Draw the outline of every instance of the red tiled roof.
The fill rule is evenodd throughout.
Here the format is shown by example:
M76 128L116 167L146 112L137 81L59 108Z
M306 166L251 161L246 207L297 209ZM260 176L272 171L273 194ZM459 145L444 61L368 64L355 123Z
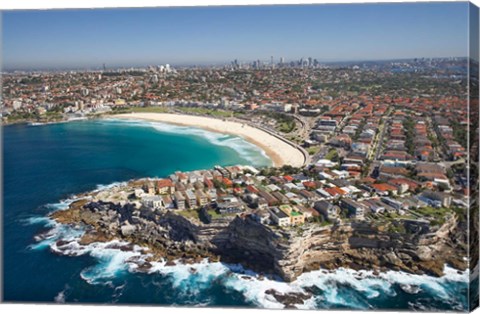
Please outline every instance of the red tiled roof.
M385 183L378 183L376 184L372 184L371 186L375 189L381 191L396 191L397 189L396 187Z

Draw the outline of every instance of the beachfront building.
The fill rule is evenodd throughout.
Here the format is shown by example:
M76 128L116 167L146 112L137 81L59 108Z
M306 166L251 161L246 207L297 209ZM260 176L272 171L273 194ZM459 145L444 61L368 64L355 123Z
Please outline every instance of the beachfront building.
M154 182L150 181L148 181L144 184L143 188L146 192L147 194L154 195L155 193L155 187Z
M157 182L157 190L158 194L173 194L175 191L175 184L169 179L162 179Z

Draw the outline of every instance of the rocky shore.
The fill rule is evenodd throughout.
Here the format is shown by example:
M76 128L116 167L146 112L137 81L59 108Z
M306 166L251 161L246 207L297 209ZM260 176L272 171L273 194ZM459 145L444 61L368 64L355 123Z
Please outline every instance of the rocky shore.
M432 227L404 221L400 232L392 232L368 222L352 222L336 225L322 226L317 223L310 223L294 228L283 229L258 223L251 215L232 216L214 219L211 223L206 224L197 219L185 217L173 211L155 212L147 208L137 208L135 204L128 202L128 195L118 198L121 193L114 193L115 199L108 198L105 191L95 193L72 203L68 209L52 213L51 217L59 223L85 227L86 231L78 243L84 246L96 242L119 240L132 244L120 246L121 250L132 250L132 245L137 245L148 250L150 257L139 266L139 271L148 271L151 262L164 260L172 266L178 263L195 263L207 258L211 261L220 261L230 263L238 263L261 274L276 274L288 282L293 281L302 273L318 269L333 270L343 267L358 270L371 270L377 273L389 270L403 271L414 274L425 274L438 277L443 275L444 264L460 270L467 269L466 254L466 222L453 215L440 226ZM66 247L66 243L57 243L57 248ZM138 181L128 184L140 184Z

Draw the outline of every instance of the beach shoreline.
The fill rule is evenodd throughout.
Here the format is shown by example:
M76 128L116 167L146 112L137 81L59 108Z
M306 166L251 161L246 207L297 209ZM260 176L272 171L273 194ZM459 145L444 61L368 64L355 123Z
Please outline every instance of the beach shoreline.
M112 118L142 120L154 122L159 122L183 126L195 127L218 133L229 134L238 136L255 145L262 149L272 161L275 167L279 167L286 165L297 167L302 167L305 162L305 157L301 150L295 147L275 136L267 132L244 123L229 121L208 117L187 115L164 113L128 113L124 114L110 115L107 117Z

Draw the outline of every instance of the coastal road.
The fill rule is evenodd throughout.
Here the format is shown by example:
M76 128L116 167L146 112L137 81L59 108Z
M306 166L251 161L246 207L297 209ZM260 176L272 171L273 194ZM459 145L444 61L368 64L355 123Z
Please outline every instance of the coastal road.
M311 122L300 116L296 114L291 115L300 123L300 127L298 131L297 130L297 135L301 140L302 142L307 139L309 138L310 132L312 127L311 126Z

